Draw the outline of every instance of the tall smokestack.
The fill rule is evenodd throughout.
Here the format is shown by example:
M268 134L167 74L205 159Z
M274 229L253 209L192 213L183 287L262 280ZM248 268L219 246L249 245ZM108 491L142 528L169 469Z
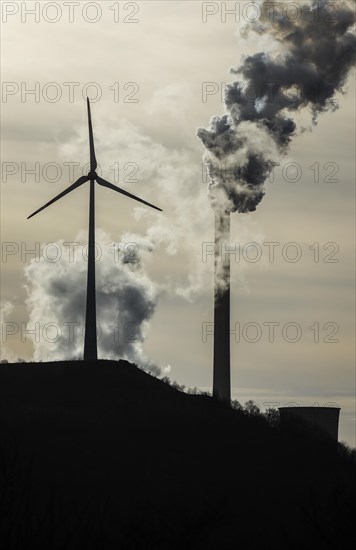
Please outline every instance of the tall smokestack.
M214 348L213 371L213 396L224 401L230 401L231 397L230 366L230 255L225 253L226 247L230 240L230 213L215 208L215 247L214 288Z
M267 0L260 0L259 4L261 15L258 21L249 24L241 31L243 35L252 32L269 35L280 48L280 52L268 53L263 51L243 58L239 67L230 70L240 79L227 85L225 96L225 113L221 116L213 116L207 129L198 128L197 135L205 147L204 162L207 166L210 179L208 189L215 215L215 242L217 250L215 260L215 302L214 371L213 394L222 399L230 400L230 333L229 320L230 282L230 265L223 248L224 244L229 242L229 220L231 212L247 213L255 211L265 194L264 183L273 168L287 151L292 138L300 131L297 121L293 115L307 109L312 116L312 124L316 124L318 115L327 111L335 111L338 107L338 102L334 100L335 93L341 92L356 58L356 39L354 31L355 17L354 0L340 0L336 3L331 0L301 0L297 15L289 16L283 2L272 3Z

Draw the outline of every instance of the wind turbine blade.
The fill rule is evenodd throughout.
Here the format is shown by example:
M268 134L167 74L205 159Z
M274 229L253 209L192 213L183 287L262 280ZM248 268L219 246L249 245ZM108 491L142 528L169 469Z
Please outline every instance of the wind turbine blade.
M77 181L55 197L43 206L31 214L27 219L29 219L38 213L58 200L78 187L83 184L90 179L88 176L82 176L82 177L77 180Z
M163 210L146 201L142 199L141 199L134 195L110 183L103 179L98 176L96 176L96 181L101 185L127 196L140 202L157 210L161 211Z
M91 118L91 114L89 98L87 98L88 121L89 133L90 155L90 169L91 171L95 171L97 167L97 163L95 154L94 143L92 124Z

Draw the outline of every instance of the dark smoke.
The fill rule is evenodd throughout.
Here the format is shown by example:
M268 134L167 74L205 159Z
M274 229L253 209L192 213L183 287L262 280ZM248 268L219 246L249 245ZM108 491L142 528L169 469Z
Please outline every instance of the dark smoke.
M355 22L354 4L347 0L330 1L322 0L318 4L307 2L299 4L299 10L291 16L283 12L283 3L261 2L261 20L244 28L243 34L253 31L261 35L268 34L280 43L282 52L276 57L263 52L246 57L240 67L230 71L243 79L227 86L225 97L226 115L211 118L209 129L199 129L197 134L206 149L205 160L211 180L209 190L213 205L228 211L248 212L256 209L264 194L263 184L269 173L296 133L298 129L292 113L308 107L315 125L319 113L337 109L337 104L333 99L337 91L341 93L349 72L356 59L356 42L352 27Z

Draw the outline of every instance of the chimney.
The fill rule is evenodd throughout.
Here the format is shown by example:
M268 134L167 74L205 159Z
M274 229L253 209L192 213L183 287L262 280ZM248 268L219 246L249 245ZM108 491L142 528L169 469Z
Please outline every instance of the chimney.
M230 367L230 256L225 251L230 240L230 213L215 208L215 243L214 288L214 347L213 370L213 396L223 401L230 402L231 398Z

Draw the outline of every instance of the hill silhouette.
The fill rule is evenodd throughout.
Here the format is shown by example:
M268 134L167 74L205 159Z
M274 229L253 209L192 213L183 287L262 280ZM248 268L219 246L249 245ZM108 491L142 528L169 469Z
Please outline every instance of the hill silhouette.
M0 460L0 547L7 549L133 550L218 549L343 549L356 542L353 522L355 515L355 463L350 453L339 454L330 440L299 425L286 429L270 426L265 417L245 410L236 410L206 395L187 395L125 361L69 362L0 364L0 413L2 450Z

